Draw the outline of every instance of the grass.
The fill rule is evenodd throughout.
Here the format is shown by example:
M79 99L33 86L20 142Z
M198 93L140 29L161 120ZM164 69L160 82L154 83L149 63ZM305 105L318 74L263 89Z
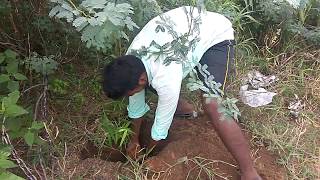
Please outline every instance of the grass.
M284 59L281 63L277 56L269 58L251 58L239 60L238 77L243 77L249 71L253 69L264 71L267 65L268 73L276 75L280 80L270 89L278 93L271 104L263 107L255 108L251 108L241 104L242 116L242 122L245 128L251 132L253 136L252 142L257 145L261 145L266 146L268 150L272 151L279 154L278 163L284 166L288 170L288 179L316 179L320 178L319 173L320 141L320 124L319 120L320 116L320 108L319 104L320 96L319 82L320 72L320 64L319 60L320 54L320 50L309 50L311 51L299 52L290 57L290 60ZM301 112L298 119L293 119L289 114L288 106L290 101L294 100L294 94L296 94L302 99L306 106ZM280 64L285 61L287 64ZM239 79L236 84L240 84Z
M255 69L265 73L276 74L280 80L271 89L278 93L272 104L258 108L251 108L240 103L240 108L242 111L242 122L244 126L252 135L251 143L260 146L266 146L268 150L272 151L279 155L277 162L282 165L287 169L288 179L315 179L319 178L319 161L320 151L319 146L320 132L319 128L320 106L318 103L320 99L319 83L320 81L320 63L310 61L314 56L303 54L296 54L286 65L279 67L276 56L260 58L250 57L252 58L238 60L238 77L232 85L230 89L234 89L233 93L235 97L242 77L250 70ZM69 88L74 90L63 98L60 103L54 105L53 111L53 115L57 121L53 124L58 127L59 136L56 140L56 151L59 151L59 159L61 172L68 173L63 169L73 149L78 149L82 147L88 136L99 125L95 122L104 108L110 117L122 117L126 108L126 101L115 101L101 100L103 96L98 96L96 92L90 90L91 81L80 81ZM165 172L153 172L146 168L146 160L136 161L128 159L128 163L124 168L130 174L117 177L120 179L133 179L142 180L150 178L156 179ZM212 160L199 159L188 159L188 161L197 164L192 173L197 172L211 178L225 175L217 174L211 167ZM304 102L306 106L301 113L298 119L292 119L287 108L289 102L294 99L294 94L297 94ZM67 96L73 97L75 92L82 94L86 100L82 106L72 106L76 101L71 101ZM199 98L197 94L193 94L192 98L195 105L200 105L195 100ZM65 107L61 104L69 104L72 108L64 111ZM71 82L78 77L69 77L64 80ZM87 78L96 77L95 72L91 75L86 75ZM319 52L314 51L313 54L318 56ZM93 123L87 127L88 121ZM186 163L186 160L176 163ZM171 171L172 167L166 171ZM56 129L52 127L48 129ZM181 92L184 94L188 92Z
M123 180L144 180L151 179L155 180L162 179L166 179L166 176L171 174L170 173L176 166L181 165L188 165L192 166L186 175L186 180L196 179L196 180L205 178L210 180L217 179L222 179L226 180L230 178L227 175L216 172L217 168L213 168L213 164L222 164L236 168L238 166L219 160L214 160L203 158L198 156L190 158L186 157L179 158L173 165L166 164L168 167L162 171L155 171L151 169L148 164L148 160L146 160L147 155L142 155L139 160L134 160L128 157L128 161L124 169L126 172L118 176L118 179Z
M270 55L270 57L242 57L242 59L238 59L237 77L231 85L229 89L233 89L233 95L237 97L241 77L243 77L249 70L256 69L264 73L275 74L279 79L271 89L279 94L275 97L273 103L263 107L257 108L251 108L240 103L239 104L242 111L242 122L244 126L252 135L251 143L260 146L266 146L267 149L279 155L277 162L287 169L288 179L315 179L319 178L320 136L319 124L320 112L320 106L318 103L320 100L320 62L316 59L320 57L320 52L315 50L307 53L303 52L296 53L285 65L282 65L277 55ZM80 80L82 75L76 76L70 76L70 74L63 74L64 81L78 83L69 83L68 94L63 96L63 98L53 102L51 115L55 118L53 124L48 128L52 130L52 137L56 137L56 133L58 133L58 138L54 140L55 144L55 149L58 153L57 162L59 162L58 169L66 174L65 166L70 160L71 152L82 147L85 142L93 132L98 125L97 120L104 108L110 117L123 117L126 109L126 101L113 101L105 100L103 95L96 93L99 91L96 85L92 81ZM165 172L153 172L146 168L146 160L136 161L128 159L128 163L124 168L130 174L117 177L120 179L133 179L142 180L150 178L156 179ZM199 173L211 178L224 175L218 174L209 166L214 160L206 160L199 157L181 161L176 163L186 163L187 161L198 165L188 173ZM288 105L290 101L294 99L294 94L298 95L306 105L300 114L299 119L292 119L289 115ZM89 69L80 71L85 75L85 79L97 79L97 72ZM80 93L85 100L81 106L76 106L77 102L71 98ZM191 98L197 107L201 104L195 100L199 99L197 94L193 93ZM188 94L183 88L183 94ZM152 103L156 97L152 97L151 99ZM171 171L172 167L166 171ZM60 176L56 173L55 177ZM91 121L91 125L87 124Z
M278 93L272 104L259 108L250 108L242 104L242 122L245 128L253 135L251 142L259 146L266 146L269 150L279 154L278 163L284 166L287 170L289 179L320 179L320 104L320 50L298 49L299 41L296 42L290 42L291 46L279 54L271 54L269 50L261 57L243 57L238 60L238 73L237 78L243 76L251 69L256 69L264 73L276 74L280 80L270 89ZM112 101L106 100L101 91L100 80L100 64L91 59L101 59L94 51L90 52L94 58L85 58L87 51L81 53L80 63L68 61L61 63L62 67L57 74L61 74L57 78L62 80L52 84L50 95L49 109L51 118L46 127L52 141L52 146L47 151L43 148L34 156L51 162L55 167L48 167L48 175L55 179L64 179L73 178L74 170L69 171L65 168L78 150L82 148L92 134L105 138L103 133L97 134L95 130L99 124L97 120L101 115L102 109L106 109L110 118L118 118L124 116L126 109L126 101ZM211 178L215 176L223 176L215 172L210 165L216 161L196 157L191 159L180 159L179 163L191 162L197 165L193 170L207 175ZM158 172L150 172L146 167L145 159L140 162L129 159L128 166L135 179L148 179L152 173L158 176ZM287 108L290 101L294 99L296 93L306 104L298 119L292 119ZM256 54L255 50L250 48L255 46L249 43L252 41L244 41L239 45L247 49L247 54ZM235 97L238 92L240 81L238 78L233 86ZM68 46L64 54L73 49L74 44L66 38ZM196 107L200 108L197 95L193 94L192 99ZM166 5L175 5L177 1L161 1ZM30 44L29 31L28 32L28 42L29 48L42 43ZM213 2L213 7L220 7L222 2ZM53 39L61 35L60 31L53 37ZM78 58L77 53L70 60ZM52 157L43 156L46 152ZM45 23L43 27L52 27ZM80 178L86 176L85 172ZM42 38L41 30L38 30ZM169 171L174 167L170 167L167 171Z
M55 78L69 85L67 86L58 86L58 89L66 92L65 94L57 93L51 93L50 110L50 116L52 120L48 128L53 141L52 152L53 150L51 157L42 157L48 159L52 158L53 160L47 168L47 175L53 179L68 179L73 178L80 179L83 177L87 176L88 171L76 178L76 169L67 169L74 163L79 163L77 156L84 147L87 141L90 140L102 141L106 139L106 133L102 131L99 120L102 119L103 109L110 119L114 120L123 119L127 120L126 116L125 116L127 103L126 100L112 101L106 98L102 92L99 79L100 73L97 69L97 64L88 66L85 62L79 62L71 69L61 70ZM106 145L99 144L99 150Z
M281 58L280 54L268 54L263 57L249 57L245 56L238 59L237 77L229 89L233 89L233 95L237 96L241 78L249 71L253 69L260 70L262 73L278 75L279 80L271 90L278 93L272 104L258 108L251 108L240 103L240 108L242 111L242 122L244 126L252 135L251 142L259 146L266 146L268 150L272 151L279 154L278 163L282 165L287 169L288 175L288 179L315 179L320 178L319 172L320 156L320 121L320 107L319 103L320 99L320 50L306 50L304 49L292 54L288 54L286 58ZM127 101L114 101L106 100L101 92L101 88L98 83L100 77L96 65L89 67L84 63L73 67L73 70L68 70L59 73L61 79L70 85L66 87L67 95L59 96L56 100L54 95L51 104L51 115L54 119L52 124L48 127L52 132L52 136L54 140L54 149L57 153L56 162L58 162L60 171L66 173L65 167L71 153L75 152L75 149L80 149L98 125L97 120L101 114L103 108L110 117L124 117ZM152 172L146 168L145 159L140 162L128 159L128 169L135 178L133 179L146 179L153 175L158 176L160 172ZM294 99L294 94L296 94L303 100L306 105L298 119L292 119L289 115L288 105L290 101ZM213 169L209 168L213 160L197 159L188 159L188 161L196 164L194 171L207 174L208 177L219 176ZM197 100L198 94L192 93L192 101L197 108L200 108L200 104ZM153 95L151 102L156 98ZM183 90L183 94L189 94ZM125 176L119 178L127 179ZM185 163L186 160L178 163Z
M195 179L201 179L201 174L205 174L210 180L212 179L216 179L216 177L220 178L221 179L225 179L225 180L229 179L226 175L218 173L214 170L217 170L211 166L212 164L217 163L223 164L236 168L238 167L234 165L223 161L217 160L211 160L200 157L195 157L193 158L185 160L188 161L186 162L190 161L196 165L194 168L190 169L186 178L187 179L189 179L189 175L195 170L197 171L197 178Z

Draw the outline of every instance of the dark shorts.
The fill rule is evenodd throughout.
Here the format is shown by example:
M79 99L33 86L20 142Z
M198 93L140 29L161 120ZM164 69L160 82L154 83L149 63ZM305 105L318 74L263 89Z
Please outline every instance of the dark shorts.
M223 91L228 77L228 76L234 73L235 72L234 59L234 49L235 41L233 40L226 40L224 41L219 43L215 45L208 49L202 57L200 61L201 66L202 65L206 64L208 66L207 71L211 73L209 74L214 76L214 81L222 84L222 89ZM204 81L204 77L200 73L198 68L196 68L200 80Z

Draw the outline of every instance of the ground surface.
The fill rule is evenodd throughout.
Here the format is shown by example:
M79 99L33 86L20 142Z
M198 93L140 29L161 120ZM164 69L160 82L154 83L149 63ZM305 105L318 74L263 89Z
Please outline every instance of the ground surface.
M220 179L224 178L229 179L240 179L239 173L234 160L230 154L226 149L208 121L204 117L192 120L186 120L178 119L174 120L170 133L167 144L156 156L151 157L144 161L140 167L130 166L130 163L115 162L111 162L97 158L88 158L81 161L79 150L75 150L74 156L67 162L64 174L69 178L74 179L82 178L87 179L116 179L119 177L133 177L133 174L139 174L149 179L172 179L176 180L185 179L196 179L200 177L202 179L213 179ZM256 147L252 146L252 154L255 160L255 164L263 179L277 180L286 179L286 171L280 166L276 164L276 157L269 152L263 147ZM144 124L144 129L148 129L151 123ZM250 141L250 135L246 134L247 137Z

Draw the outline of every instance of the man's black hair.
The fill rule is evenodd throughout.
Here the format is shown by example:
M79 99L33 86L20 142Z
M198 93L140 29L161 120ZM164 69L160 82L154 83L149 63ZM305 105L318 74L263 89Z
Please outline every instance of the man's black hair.
M143 72L146 72L145 68L141 60L138 58L132 55L126 55L120 57L116 59L112 62L104 67L103 78L103 90L107 96L113 99L117 99L125 96L128 91L132 90L138 86L138 82L140 77Z

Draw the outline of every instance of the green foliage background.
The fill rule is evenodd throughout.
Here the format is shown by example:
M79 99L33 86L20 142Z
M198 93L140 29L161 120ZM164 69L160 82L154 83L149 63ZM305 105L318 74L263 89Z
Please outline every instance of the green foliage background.
M77 84L92 88L87 91L94 92L94 98L101 98L101 88L99 84L100 76L96 75L87 82L80 81L74 69L80 64L95 68L95 74L99 74L102 66L111 61L115 56L123 55L133 38L148 21L160 13L182 5L204 6L207 10L222 13L232 21L236 31L237 43L237 59L252 57L259 59L276 56L281 53L294 54L298 48L319 49L320 45L320 0L302 0L294 6L285 0L207 0L200 1L192 0L52 0L0 0L0 98L1 102L0 119L12 139L18 141L22 139L29 154L45 154L43 149L50 149L52 144L45 143L39 136L50 119L48 115L38 116L39 112L45 112L48 104L54 104L71 93L70 98L77 104L74 108L78 111L88 100L83 92L72 93L73 87ZM130 133L125 118L119 118L117 111L121 112L126 108L121 107L107 113L109 117L104 117L100 113L99 118L109 121L102 121L100 125L107 137L110 133L109 145L113 143L120 143L120 147L126 141ZM13 167L9 160L8 148L0 158L7 163L3 166L0 166L1 170ZM257 61L260 72L270 73L268 66L269 61ZM26 158L36 164L40 162L41 158L31 155ZM68 73L71 82L58 75L64 72ZM0 175L6 175L8 171L1 171ZM124 102L121 102L119 106L123 106Z

